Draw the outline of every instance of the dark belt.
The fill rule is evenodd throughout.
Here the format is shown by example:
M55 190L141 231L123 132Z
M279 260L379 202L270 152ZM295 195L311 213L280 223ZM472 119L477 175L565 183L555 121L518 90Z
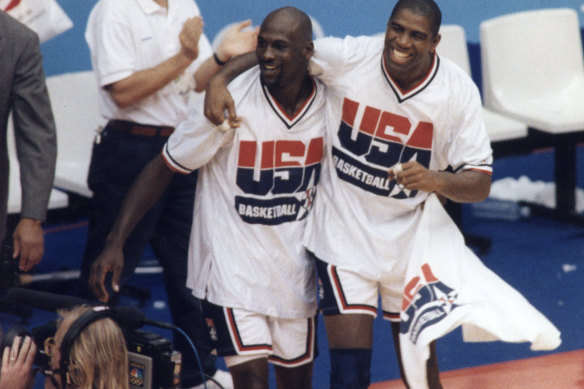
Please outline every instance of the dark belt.
M149 125L141 124L129 121L121 120L110 120L108 123L109 126L117 131L129 133L135 135L150 137L167 137L171 135L174 131L174 127L166 126L161 126Z

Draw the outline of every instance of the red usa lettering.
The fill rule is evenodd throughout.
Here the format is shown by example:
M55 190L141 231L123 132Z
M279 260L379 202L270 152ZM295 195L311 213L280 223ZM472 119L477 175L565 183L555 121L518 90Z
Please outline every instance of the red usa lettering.
M420 276L416 276L411 279L406 285L404 289L402 304L402 311L405 311L408 307L414 300L417 294L421 287L430 283L438 281L437 277L433 274L430 267L426 262L421 268L424 282Z
M265 169L295 166L305 166L320 162L323 156L323 137L311 139L308 148L301 140L289 140L267 141L261 143L261 169ZM240 144L238 167L255 167L257 148L257 142L253 141L241 141Z
M389 167L401 161L408 160L415 156L416 160L424 166L429 166L433 137L433 123L420 121L414 129L409 118L362 104L345 98L343 103L342 118L337 135L342 146L346 150L357 156L364 156L367 161L385 167Z
M256 141L241 141L239 147L238 165L236 181L238 186L246 193L260 195L290 193L305 191L316 184L320 176L321 162L324 152L324 142L323 137L311 139L307 145L299 140L288 140L266 141L261 143L261 148ZM258 148L260 153L259 158L259 166L256 166Z

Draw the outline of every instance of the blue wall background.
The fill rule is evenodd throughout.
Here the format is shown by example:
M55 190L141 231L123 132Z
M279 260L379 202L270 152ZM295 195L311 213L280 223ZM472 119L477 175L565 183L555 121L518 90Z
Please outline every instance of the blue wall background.
M359 1L327 0L298 0L294 1L270 0L197 0L205 21L205 32L210 40L227 24L250 18L258 26L269 11L287 5L294 5L311 15L321 26L325 35L338 36L372 34L384 31L391 10L395 4L395 0L363 0ZM505 14L525 10L544 8L572 8L578 11L581 26L584 26L584 0L453 0L437 0L443 12L443 24L460 24L465 28L468 40L471 45L471 59L474 70L476 61L476 50L472 50L472 45L477 46L479 39L479 25L482 21ZM75 71L89 70L91 66L88 49L85 43L84 34L87 18L96 0L56 0L75 24L72 29L46 42L42 46L45 64L45 71L48 76Z

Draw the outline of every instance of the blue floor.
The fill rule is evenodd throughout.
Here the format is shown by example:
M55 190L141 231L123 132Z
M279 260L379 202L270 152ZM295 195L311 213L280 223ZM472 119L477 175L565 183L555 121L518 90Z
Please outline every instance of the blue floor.
M514 221L485 220L474 217L470 206L465 206L463 224L465 232L490 238L492 242L491 250L480 258L486 265L519 291L557 326L562 333L563 344L555 352L584 349L584 285L582 281L584 269L584 227L578 227L535 216ZM438 341L438 353L440 366L443 371L532 357L546 354L541 352L531 352L527 344L481 343L462 343L460 331L456 330ZM34 271L39 274L77 268L83 251L86 231L85 218L61 221L46 226L46 255L43 261ZM505 158L494 164L494 179L510 176L517 177L527 172L532 180L553 181L553 153L547 152L524 157ZM372 375L373 382L395 379L399 376L388 323L378 318L374 325L374 345ZM133 281L137 286L148 287L152 297L140 307L148 318L163 321L170 321L169 314L165 306L166 301L161 275L137 275ZM325 331L321 319L317 335L320 354L316 361L313 384L314 389L324 389L328 387L328 376L329 366ZM55 318L55 314L35 310L33 316L24 326L33 327ZM0 320L4 330L21 323L20 319L13 315L0 313ZM578 158L579 171L584 172L584 152L580 146ZM170 338L171 334L153 327L144 328ZM153 260L151 253L146 253L144 261ZM38 379L35 388L43 388L42 380ZM584 187L584 178L580 173L579 186ZM66 287L54 293L68 293ZM137 304L137 300L129 299L128 304ZM271 384L275 389L275 382L272 375Z

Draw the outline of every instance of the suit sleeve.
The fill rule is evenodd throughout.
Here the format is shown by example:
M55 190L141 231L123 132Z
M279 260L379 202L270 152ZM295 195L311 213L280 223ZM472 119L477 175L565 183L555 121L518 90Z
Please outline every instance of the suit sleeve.
M12 109L17 153L20 166L20 178L22 189L22 200L21 217L27 217L39 220L44 220L54 179L55 171L57 146L55 125L45 81L42 58L40 50L38 37L34 33L26 42L18 59L13 82L12 99Z

